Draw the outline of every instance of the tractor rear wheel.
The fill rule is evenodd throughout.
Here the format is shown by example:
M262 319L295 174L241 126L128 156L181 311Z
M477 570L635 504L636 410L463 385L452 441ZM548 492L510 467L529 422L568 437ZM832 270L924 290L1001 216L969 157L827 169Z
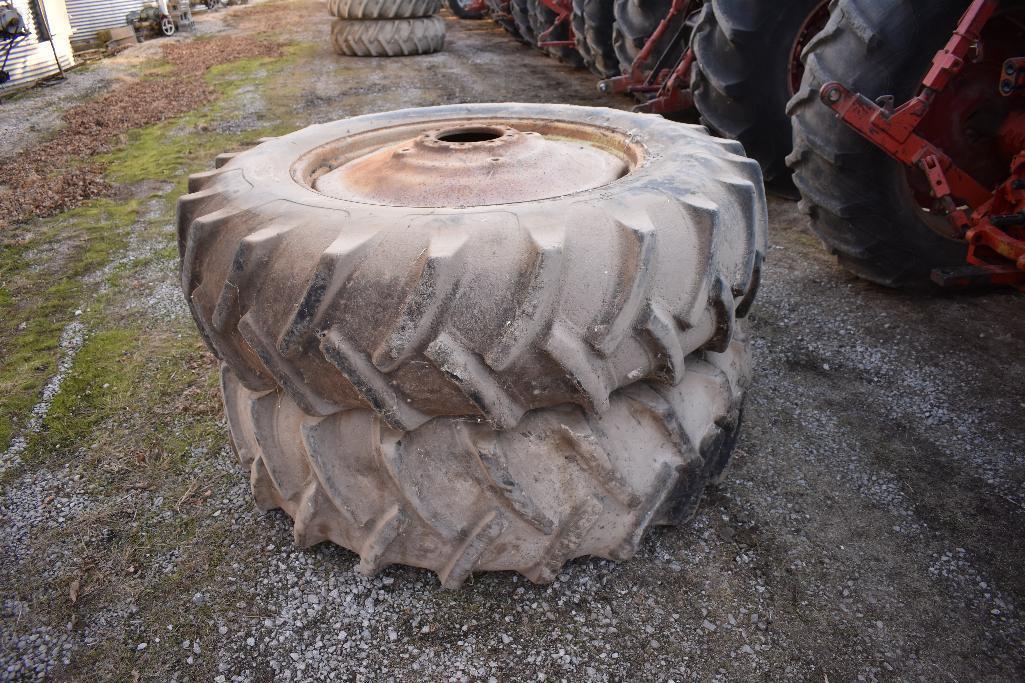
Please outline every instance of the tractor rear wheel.
M632 64L644 47L648 39L671 10L672 0L614 0L615 22L613 32L613 44L621 72L628 73ZM685 41L673 46L672 41L686 17L682 14L677 16L652 51L649 60L642 66L649 67L668 49L672 48L667 63L670 69L682 54L686 46Z
M530 6L533 0L511 0L509 6L511 15L519 34L526 43L535 47L537 46L537 36L531 23L530 16Z
M490 18L497 24L519 41L525 42L516 24L511 12L511 4L510 0L487 0Z
M548 7L540 0L528 0L528 17L536 37L536 42L540 43L543 35L545 41L565 41L569 39L571 25L569 19L557 24L559 15ZM563 62L576 67L583 67L584 63L582 58L575 48L566 46L557 46L543 47L537 45L543 51Z
M786 113L786 104L799 87L803 70L799 55L807 41L824 26L829 15L828 0L787 0L778 4L750 0L713 0L704 6L696 27L692 44L695 60L691 81L695 103L704 124L719 134L740 141L749 155L760 163L767 181L788 174L785 158L792 148L790 120Z
M613 43L613 31L614 23L613 0L573 0L572 23L577 50L580 54L586 67L602 79L619 76L620 70Z
M622 562L637 553L645 531L652 525L681 525L693 517L707 484L722 480L738 436L744 394L750 379L750 355L745 337L738 335L724 352L688 355L682 380L677 386L639 381L612 394L609 411L599 417L569 405L528 412L513 430L499 431L465 418L437 418L408 433L393 429L368 409L345 410L322 417L308 414L281 390L252 391L226 366L222 366L222 392L232 443L248 476L258 509L280 508L294 520L295 543L304 548L328 540L359 554L358 572L371 576L390 564L405 564L434 570L444 588L457 588L475 571L514 570L536 583L551 583L568 560L588 554Z
M445 35L445 21L437 16L403 19L335 19L332 25L332 43L336 52L342 55L364 57L388 57L427 54L439 51L443 48Z
M966 4L961 0L839 0L826 27L807 45L802 86L788 106L794 124L793 153L787 158L802 198L802 209L810 215L812 228L844 267L859 277L888 286L926 285L931 270L965 264L966 243L952 237L949 221L933 208L923 173L897 162L835 117L834 112L820 101L819 90L827 82L836 81L870 99L891 95L899 105L915 95L933 57L950 37ZM939 95L920 130L983 183L1000 182L1010 162L1001 156L997 129L1010 104L997 94L997 76L1004 54L1012 51L1024 40L1020 23L994 19L982 30L986 48L977 79L972 64ZM1002 11L1022 13L1023 3L1004 3ZM958 100L970 95L971 108Z

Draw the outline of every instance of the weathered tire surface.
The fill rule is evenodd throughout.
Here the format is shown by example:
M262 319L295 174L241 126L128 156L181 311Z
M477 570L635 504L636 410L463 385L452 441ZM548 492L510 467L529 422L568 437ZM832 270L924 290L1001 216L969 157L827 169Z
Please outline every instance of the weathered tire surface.
M537 37L531 24L530 17L530 5L533 0L511 0L509 6L510 12L516 27L521 38L528 44L535 47L537 46Z
M627 72L647 41L664 17L668 15L673 0L614 0L614 13L613 46L621 71ZM650 66L670 44L685 16L678 16L655 47L646 66ZM683 52L685 45L681 44L673 46L669 64L670 68Z
M805 21L823 4L823 0L790 0L774 3L752 0L712 0L704 6L694 33L692 45L696 60L691 76L692 91L702 122L718 134L740 141L749 155L761 164L766 181L787 174L785 159L792 149L792 130L786 107L792 95L789 68L792 48Z
M820 87L835 80L871 99L892 94L898 104L913 96L936 51L944 46L966 5L956 0L841 0L833 9L829 23L809 44L804 52L805 70L801 88L788 105L794 128L793 151L787 160L794 172L793 180L802 195L801 209L810 215L813 230L846 269L863 278L889 287L926 282L932 268L963 265L967 246L933 231L909 194L905 168L845 125L819 99Z
M438 16L417 18L386 20L358 20L336 19L332 26L332 44L338 54L362 57L385 57L427 54L439 51L444 47L445 21Z
M539 0L528 0L528 18L538 43L542 35L555 25L558 15ZM563 62L576 67L581 67L585 64L580 54L573 47L542 47L538 45L543 51ZM547 40L556 41L568 40L570 27L570 23L565 22L555 27L547 34Z
M372 408L395 429L409 431L440 415L480 417L501 430L518 424L526 410L573 403L599 413L609 409L609 394L618 387L649 377L682 382L686 356L700 350L723 351L729 344L736 319L745 316L757 286L766 237L765 200L757 164L739 155L739 143L711 138L703 128L615 110L561 105L494 104L435 107L377 114L314 126L221 159L221 168L190 177L190 193L179 200L179 246L182 257L182 284L197 324L211 347L249 389L259 392L281 386L306 413L323 416L354 407ZM574 121L625 132L649 151L635 170L607 185L541 201L441 209L372 205L328 197L292 180L291 164L308 151L344 137L397 125L443 126L446 121L478 121Z
M432 16L440 10L442 5L442 0L329 0L328 4L329 12L336 17L344 19L394 19L424 17Z
M512 16L511 4L510 0L487 0L487 4L489 9L489 14L492 20L518 40L525 42Z
M552 582L566 561L587 554L621 561L635 555L648 525L685 523L694 513L706 484L721 478L737 438L743 393L750 375L747 343L738 336L723 353L701 353L688 357L682 383L676 386L639 382L613 393L610 411L597 418L575 407L554 407L528 413L515 429L503 433L463 419L438 418L409 433L394 431L369 410L348 410L325 417L308 416L284 392L248 390L225 365L221 382L232 439L243 466L248 469L256 504L263 510L280 508L293 518L296 543L304 547L328 540L360 554L359 571L372 575L387 565L399 563L433 569L444 587L456 588L475 570L516 570L537 584Z
M613 29L614 23L613 0L573 0L573 27L576 46L585 66L600 78L610 78L620 74L620 70L613 43Z

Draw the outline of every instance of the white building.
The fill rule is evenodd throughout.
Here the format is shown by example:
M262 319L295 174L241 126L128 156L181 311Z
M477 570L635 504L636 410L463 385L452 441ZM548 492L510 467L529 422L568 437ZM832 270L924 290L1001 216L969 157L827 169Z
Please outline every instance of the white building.
M66 0L67 10L74 33L71 40L75 46L91 44L96 41L96 33L101 30L122 27L126 26L126 15L131 12L140 10L146 3L142 0Z
M58 73L57 59L63 68L70 68L75 62L70 44L71 26L64 0L13 0L13 6L20 12L30 33L28 37L19 41L10 53L5 69L10 76L10 81L0 86L0 93L18 87L28 85L39 79ZM0 42L0 61L6 46Z

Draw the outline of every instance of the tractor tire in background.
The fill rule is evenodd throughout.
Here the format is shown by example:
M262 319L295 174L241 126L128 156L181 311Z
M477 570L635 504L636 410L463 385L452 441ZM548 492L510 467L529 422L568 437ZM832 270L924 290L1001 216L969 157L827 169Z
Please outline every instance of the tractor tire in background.
M613 49L617 57L619 68L623 73L627 73L648 39L668 14L673 0L614 0L614 8ZM651 67L663 52L671 46L671 53L668 63L670 67L679 59L686 47L684 42L672 46L672 40L687 17L679 14L655 47L644 67Z
M691 90L702 122L719 135L741 141L748 155L760 163L767 181L788 175L785 159L792 149L792 129L786 110L787 103L799 87L803 68L800 58L801 49L828 20L828 0L785 0L781 2L766 2L759 0L710 0L703 8L691 42L696 61L691 74Z
M490 18L497 24L519 41L525 42L518 29L511 12L511 0L487 0Z
M514 23L520 36L525 43L537 48L537 36L531 23L530 16L530 6L533 0L510 0L509 9Z
M455 16L461 19L468 20L479 20L485 18L487 14L484 10L476 11L471 11L466 8L470 3L465 0L448 0L448 6Z
M925 285L931 269L965 264L966 244L940 234L949 228L945 218L922 210L911 188L908 169L892 159L837 118L832 110L820 101L819 90L827 82L836 81L872 100L890 94L898 105L914 97L934 55L950 37L967 4L961 0L839 0L826 27L806 46L803 85L787 107L793 122L793 151L787 160L794 172L793 180L802 197L801 208L810 215L812 229L845 268L860 277L886 286Z
M568 19L555 27L559 15L538 0L528 0L528 17L537 40L539 44L542 35L546 34L546 41L568 41L572 22ZM558 46L542 47L538 44L539 49L563 62L575 67L584 67L584 60L574 47L562 47Z
M198 326L211 348L253 392L282 389L307 413L324 416L352 408L371 409L395 429L408 432L439 416L462 416L507 430L533 409L574 404L602 414L614 389L645 379L682 380L687 355L727 349L737 320L746 316L757 287L766 238L766 207L758 164L740 155L740 144L711 137L702 128L615 110L564 105L493 104L435 107L369 115L307 128L237 154L218 169L189 179L191 192L179 201L179 246L182 257L182 284ZM336 155L359 143L357 159Z
M427 54L439 51L444 47L445 23L442 18L435 16L404 19L359 20L335 19L332 25L332 43L336 52L342 55L364 57L382 57L405 56Z
M328 0L328 11L334 16L343 19L398 19L434 16L441 8L442 0Z
M620 74L619 64L613 44L614 11L613 13L614 0L573 0L572 24L577 51L580 55L586 67L601 79L611 78Z
M698 353L687 357L678 386L638 382L612 393L608 411L597 417L575 406L546 408L526 414L516 428L502 432L463 418L437 418L410 432L396 431L368 409L345 410L323 417L308 414L281 390L255 391L246 387L228 366L222 366L222 389L232 442L250 480L257 506L264 511L279 508L293 518L295 543L304 548L328 540L360 554L359 572L371 576L392 563L432 569L445 588L457 588L475 571L514 570L536 583L551 583L568 560L588 554L622 562L635 554L649 525L680 525L693 517L707 483L721 480L737 440L743 397L751 376L747 339L739 332L723 353Z

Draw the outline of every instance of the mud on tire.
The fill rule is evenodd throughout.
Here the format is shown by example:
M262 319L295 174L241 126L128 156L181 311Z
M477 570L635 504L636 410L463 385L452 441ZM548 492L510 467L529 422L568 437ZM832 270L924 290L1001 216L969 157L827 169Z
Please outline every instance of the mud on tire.
M332 45L338 54L349 56L368 57L388 57L427 54L443 49L445 34L445 21L438 16L404 19L355 20L337 19L332 24Z
M308 415L281 390L255 391L246 388L226 365L222 372L222 386L232 439L242 464L249 472L254 497L261 510L280 508L293 518L295 542L303 547L329 540L360 554L359 571L369 575L398 562L435 571L444 587L456 588L475 570L515 570L536 583L550 583L569 559L589 554L620 561L634 556L649 525L682 524L694 514L706 484L721 477L734 446L739 424L743 393L749 381L749 357L745 339L739 334L723 353L700 353L687 357L683 379L677 386L640 382L614 392L607 413L594 417L575 407L554 407L527 413L515 429L503 433L463 419L438 418L408 433L393 430L370 410L354 409L322 417Z
M608 410L610 392L644 378L682 382L688 356L700 350L723 351L728 347L737 319L745 316L756 290L766 239L766 208L758 164L739 155L739 143L712 138L700 127L669 122L657 116L566 105L503 104L438 107L377 114L311 127L222 159L217 170L192 176L178 213L182 284L195 320L213 351L252 392L282 388L307 414L325 416L354 407L372 409L396 430L413 430L436 416L474 416L501 430L517 425L528 410L574 403L598 414ZM319 193L295 180L334 163L322 155L370 136L444 127L446 122L513 122L541 138L580 129L646 150L632 170L610 184L534 201L449 208L419 208L361 203Z

